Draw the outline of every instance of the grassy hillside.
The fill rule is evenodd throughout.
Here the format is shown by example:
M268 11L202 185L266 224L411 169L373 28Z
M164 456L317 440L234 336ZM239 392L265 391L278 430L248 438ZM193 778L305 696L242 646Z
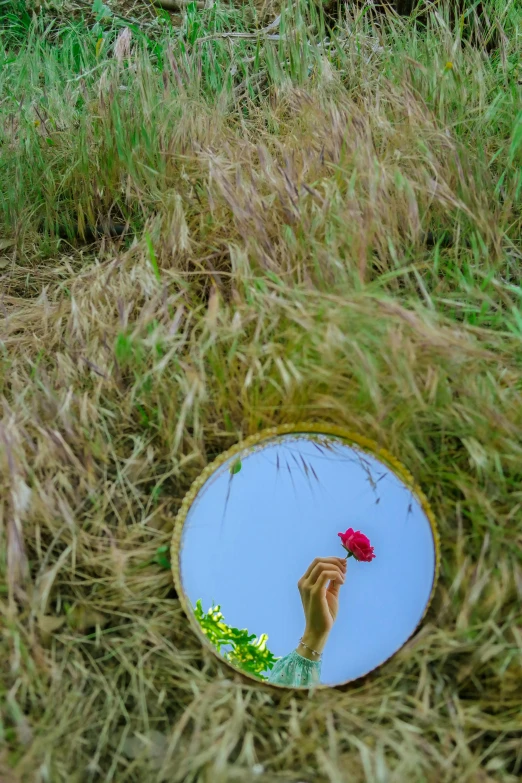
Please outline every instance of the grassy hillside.
M489 0L486 27L473 13L453 20L445 3L421 25L415 16L376 18L350 4L336 29L327 33L322 13L304 2L234 7L218 1L211 9L159 14L144 2L40 2L34 16L25 2L0 2L0 780L51 783L94 781L381 783L514 783L521 775L522 421L522 138L521 9L514 0ZM181 498L198 472L219 452L262 427L307 418L341 423L379 441L410 468L436 511L442 538L442 578L425 625L404 650L374 676L343 691L273 695L233 680L233 674L203 652L184 619L162 556ZM487 51L484 30L498 36L499 45Z

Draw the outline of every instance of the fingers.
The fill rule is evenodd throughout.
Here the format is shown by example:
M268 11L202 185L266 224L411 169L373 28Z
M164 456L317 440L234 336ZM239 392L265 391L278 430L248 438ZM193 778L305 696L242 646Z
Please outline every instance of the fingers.
M336 562L332 563L328 562L319 562L314 568L305 583L310 583L312 587L316 584L320 576L325 570L337 574L333 578L337 579L341 582L344 582L346 570L345 564L340 565Z
M303 576L302 580L308 579L311 574L313 570L318 564L323 563L329 563L333 565L337 565L341 567L346 566L346 559L338 557L329 557L325 558L315 558L313 562L312 562Z
M340 584L344 583L345 580L346 566L339 566L334 558L330 559L324 559L324 562L318 562L314 567L308 578L302 578L298 583L298 587L301 592L308 593L314 591L316 587L319 592L329 579L334 580ZM323 579L324 574L330 575ZM328 562L333 559L335 562Z
M338 570L324 570L319 575L316 582L312 585L311 589L311 593L319 593L323 592L325 588L328 581L330 580L338 585L337 589L340 589L340 584L344 583L344 576L340 577Z
M339 595L341 584L342 583L337 580L332 580L326 589L326 593L327 593L335 597L338 597Z

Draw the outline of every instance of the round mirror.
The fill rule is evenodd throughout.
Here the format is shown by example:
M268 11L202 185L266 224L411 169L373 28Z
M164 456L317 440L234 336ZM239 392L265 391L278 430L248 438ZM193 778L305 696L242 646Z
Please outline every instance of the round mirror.
M204 644L236 670L267 685L290 687L338 686L367 674L395 654L415 631L426 612L435 587L439 563L438 538L434 519L426 500L408 472L393 457L368 440L328 425L285 426L258 434L219 456L195 481L178 514L172 544L172 560L175 583L185 611Z

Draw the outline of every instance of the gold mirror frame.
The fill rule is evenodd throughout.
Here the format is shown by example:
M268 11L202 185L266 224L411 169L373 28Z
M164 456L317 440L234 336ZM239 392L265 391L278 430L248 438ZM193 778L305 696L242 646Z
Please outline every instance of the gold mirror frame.
M440 569L440 539L435 518L427 499L409 471L392 455L372 440L339 426L327 424L305 422L304 423L281 425L266 429L245 439L219 455L213 462L206 466L199 476L195 479L183 500L175 520L171 546L171 564L175 588L182 607L193 629L204 648L208 649L224 666L231 669L248 683L254 682L260 686L282 690L299 690L340 688L363 679L380 668L400 651L414 635L422 623L431 604L438 581ZM356 445L388 466L394 473L408 488L420 503L430 523L435 547L435 571L431 592L422 616L405 643L390 656L364 674L333 686L324 684L314 685L309 688L302 688L263 681L225 660L211 643L201 629L183 589L180 572L181 542L183 527L188 513L199 491L216 470L233 456L274 437L293 433L314 433L338 437L350 444Z

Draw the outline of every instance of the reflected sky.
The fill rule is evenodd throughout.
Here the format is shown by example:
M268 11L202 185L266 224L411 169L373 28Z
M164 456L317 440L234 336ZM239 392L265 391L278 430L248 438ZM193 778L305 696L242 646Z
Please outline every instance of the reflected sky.
M337 534L351 527L366 534L375 548L376 559L366 564L349 559L345 584L341 586L338 616L323 653L321 683L333 685L362 675L376 667L402 646L418 624L430 595L435 570L435 549L430 525L419 502L387 467L368 454L330 437L321 443L293 434L272 439L242 455L242 469L232 477L229 466L237 460L237 455L219 469L202 488L189 512L184 527L180 562L183 587L193 606L200 597L204 612L213 604L220 604L226 623L258 635L268 633L267 647L277 656L283 656L295 649L304 630L304 616L297 583L315 557L345 556Z

